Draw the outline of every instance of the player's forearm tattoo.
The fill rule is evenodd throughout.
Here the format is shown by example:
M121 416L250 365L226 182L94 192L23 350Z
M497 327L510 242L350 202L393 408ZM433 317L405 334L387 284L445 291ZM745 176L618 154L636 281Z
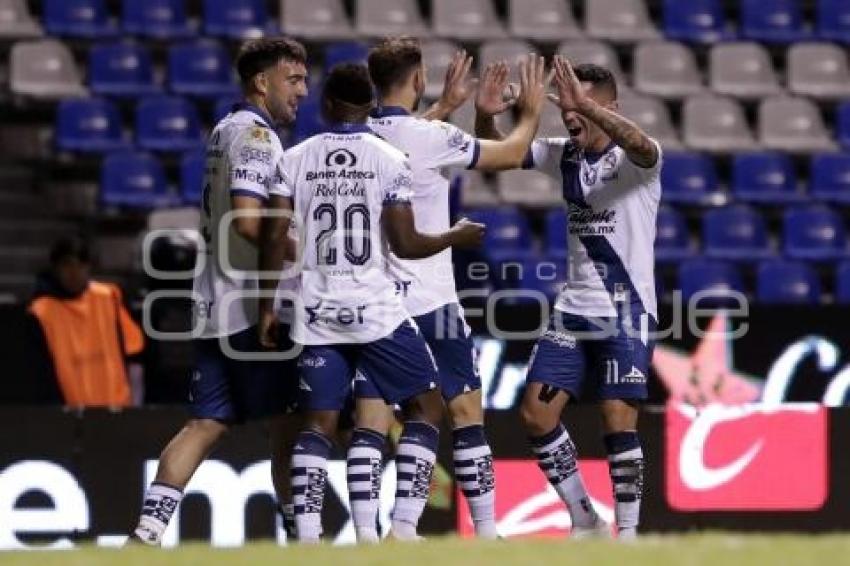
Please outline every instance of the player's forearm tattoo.
M658 159L657 148L647 135L635 124L622 116L603 107L592 101L580 110L582 114L595 123L618 145L623 148L629 158L638 165L644 167L652 167Z

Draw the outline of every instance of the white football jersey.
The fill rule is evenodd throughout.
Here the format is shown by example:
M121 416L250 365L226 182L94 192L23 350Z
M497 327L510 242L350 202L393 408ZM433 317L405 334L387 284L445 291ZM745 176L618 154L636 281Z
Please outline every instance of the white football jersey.
M195 277L193 286L196 298L193 310L196 324L202 326L201 338L211 338L231 335L257 323L258 303L256 295L245 297L244 292L256 292L258 285L256 274L258 267L258 251L255 245L241 237L235 230L232 220L225 231L219 230L227 214L232 211L231 197L237 195L248 196L266 202L271 189L282 182L279 166L284 152L281 143L264 111L250 105L242 104L220 121L213 130L207 143L201 209L201 234L204 240L206 255L203 270ZM283 282L282 287L286 288L292 282Z
M284 182L274 188L273 193L293 198L294 222L299 225L304 243L301 271L298 279L303 308L296 310L291 336L294 341L307 345L372 342L389 335L409 316L395 292L395 286L387 271L386 260L388 245L383 235L381 216L383 207L409 203L411 192L410 170L404 155L374 134L365 124L342 124L323 134L317 135L286 151L282 163Z
M527 168L534 167L561 181L568 210L568 279L557 299L555 308L565 312L587 316L615 316L625 303L649 313L657 320L654 268L654 246L657 213L661 194L660 175L663 154L657 142L658 160L651 168L643 168L633 163L619 146L612 143L599 155L576 150L568 138L547 138L534 140Z
M449 182L440 169L450 167L475 167L480 149L476 139L453 125L444 122L424 120L410 114L401 107L383 107L375 110L368 125L386 141L406 154L411 167L413 184L412 206L417 231L424 234L442 233L450 228L449 205ZM415 260L401 259L390 252L389 267L398 292L402 295L405 307L412 316L424 315L446 304L458 302L452 263L452 250L448 248L430 257Z

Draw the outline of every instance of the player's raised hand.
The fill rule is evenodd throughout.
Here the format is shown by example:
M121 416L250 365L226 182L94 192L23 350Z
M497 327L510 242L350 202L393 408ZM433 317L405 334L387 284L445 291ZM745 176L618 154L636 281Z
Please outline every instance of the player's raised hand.
M277 349L278 342L279 322L275 311L262 311L259 317L258 328L259 340L261 347L268 349Z
M577 110L587 101L587 96L568 59L560 55L556 55L554 59L554 82L557 92L557 97L549 97L559 105L563 112L567 112Z
M508 80L509 72L509 66L504 60L499 62L488 64L481 75L475 101L476 112L483 116L493 116L504 112L515 103L516 97L509 88Z
M472 96L476 89L477 81L469 78L469 73L473 59L464 50L460 50L453 56L452 60L447 69L442 93L440 97L440 104L449 111L453 111L461 106Z
M462 218L452 226L451 231L453 234L452 245L458 247L465 248L480 247L483 241L484 236L486 232L486 226L480 223L474 222L466 218Z
M531 54L519 64L520 86L520 91L517 98L516 104L521 114L539 116L546 96L546 89L551 78L551 73L547 78L545 68L545 61L543 57Z

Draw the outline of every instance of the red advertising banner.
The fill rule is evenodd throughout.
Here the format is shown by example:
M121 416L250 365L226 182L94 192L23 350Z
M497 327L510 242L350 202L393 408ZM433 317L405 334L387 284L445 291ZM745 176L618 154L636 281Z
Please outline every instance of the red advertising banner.
M569 534L571 524L569 514L565 506L538 466L536 460L498 460L494 462L496 481L496 519L500 534L505 537L539 536L544 537L563 537ZM609 523L613 523L613 496L607 461L598 459L579 460L579 467L593 504L600 516ZM474 533L468 507L462 493L457 490L457 523L460 536L471 537Z
M753 405L726 406L713 404L701 409L672 402L666 410L665 441L666 498L671 508L681 511L770 511L815 510L823 507L828 495L828 452L827 409L820 404L798 403L777 406Z

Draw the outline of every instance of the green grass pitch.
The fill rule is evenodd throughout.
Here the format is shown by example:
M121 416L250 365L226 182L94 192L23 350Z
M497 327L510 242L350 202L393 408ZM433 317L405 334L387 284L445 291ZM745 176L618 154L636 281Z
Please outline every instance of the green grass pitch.
M504 565L557 566L581 565L662 566L803 565L822 565L850 564L850 535L746 535L712 533L677 536L647 536L631 544L619 544L609 541L532 540L487 542L469 541L452 538L437 538L414 544L389 543L368 547L322 545L314 547L280 547L267 543L257 543L236 549L217 549L194 544L168 550L142 548L106 549L87 547L61 552L20 552L0 553L0 563L4 566L93 566L110 565L133 566L235 566L268 565L341 566L498 566Z

